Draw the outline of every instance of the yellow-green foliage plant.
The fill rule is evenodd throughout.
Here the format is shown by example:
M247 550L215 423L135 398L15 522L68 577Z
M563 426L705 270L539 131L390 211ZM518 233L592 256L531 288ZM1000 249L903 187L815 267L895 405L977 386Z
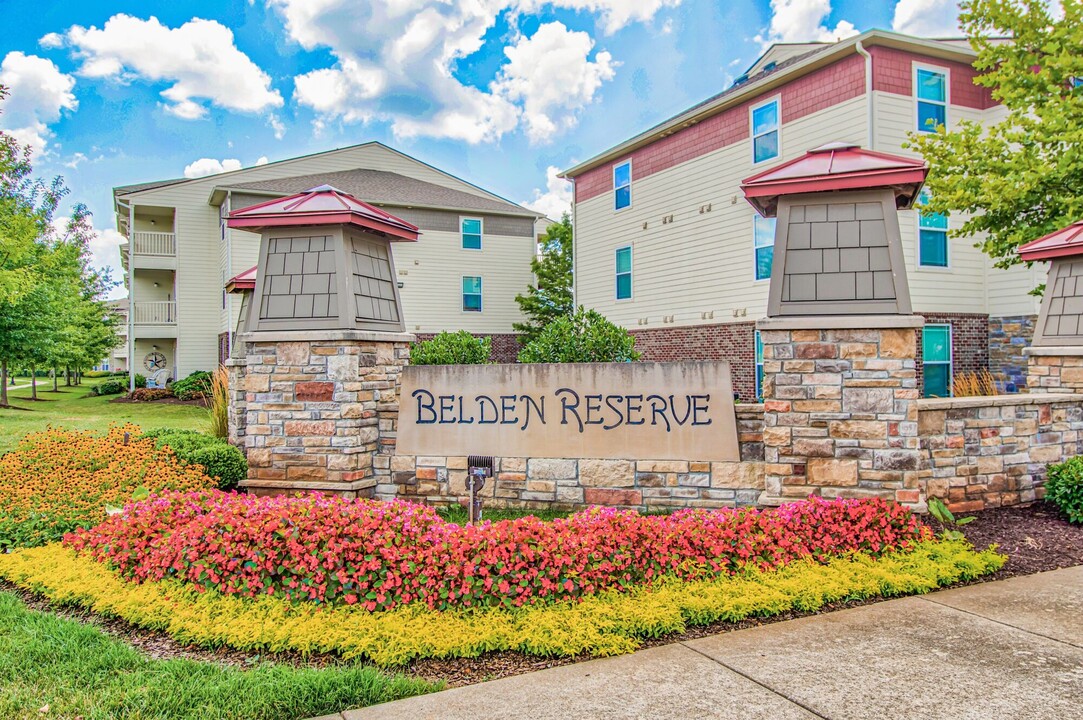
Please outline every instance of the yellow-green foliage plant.
M860 553L823 562L798 561L779 570L697 581L668 580L627 592L603 592L576 603L553 603L514 608L467 609L439 612L417 603L382 612L369 612L357 606L331 606L289 602L268 596L255 599L220 594L169 581L136 585L123 580L105 566L57 544L0 555L0 576L26 589L44 594L56 603L78 605L146 629L166 632L182 643L265 652L335 653L349 659L362 657L382 666L396 666L418 658L473 657L487 651L510 650L541 656L614 655L634 651L643 640L685 630L688 626L774 615L791 610L814 611L831 602L922 593L997 571L1006 559L992 548L978 552L964 541L924 541L909 552L894 553L875 558Z

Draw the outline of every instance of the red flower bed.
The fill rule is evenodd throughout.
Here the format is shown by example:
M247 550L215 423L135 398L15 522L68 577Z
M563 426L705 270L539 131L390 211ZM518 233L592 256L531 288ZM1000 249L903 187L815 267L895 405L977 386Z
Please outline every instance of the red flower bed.
M438 610L454 606L524 605L543 599L568 599L605 589L631 587L667 575L688 579L735 572L746 566L774 568L804 556L825 557L854 551L879 552L904 548L930 534L914 515L899 505L878 500L807 501L771 510L680 511L668 516L643 516L634 512L595 508L552 523L530 518L467 527L445 522L430 507L402 502L354 501L316 495L300 497L257 497L212 491L168 494L132 505L97 527L66 536L65 543L117 568L125 576L136 581L176 578L228 594L273 595L292 599L364 605L368 610L382 610L418 600Z

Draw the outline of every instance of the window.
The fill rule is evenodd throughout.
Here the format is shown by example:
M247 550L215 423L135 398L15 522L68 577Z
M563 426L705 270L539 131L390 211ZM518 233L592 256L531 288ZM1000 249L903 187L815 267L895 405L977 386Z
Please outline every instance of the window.
M751 122L752 126L753 158L754 163L758 163L773 159L779 156L779 101L776 99L753 109Z
M616 211L631 206L631 162L629 161L614 167L613 174L614 201Z
M464 312L482 312L482 278L478 276L464 276L462 279L462 308Z
M754 245L755 277L756 281L770 279L772 270L774 241L776 222L776 218L764 218L756 214L754 218Z
M462 249L478 250L482 250L482 220L475 218L463 218L461 222Z
M952 370L951 324L925 325L923 332L922 341L922 353L924 368L924 397L951 397Z
M616 250L615 259L616 287L616 300L630 299L632 296L632 248L628 246Z
M947 113L948 94L947 72L917 67L915 71L915 92L917 100L917 130L923 132L935 132L939 126L947 126Z
M920 207L928 203L929 199L929 192L923 190L919 197L919 266L948 268L948 221L946 215L939 213L928 214L921 211Z
M757 400L762 400L763 394L763 383L764 373L763 368L764 358L762 338L759 331L755 331L755 391Z

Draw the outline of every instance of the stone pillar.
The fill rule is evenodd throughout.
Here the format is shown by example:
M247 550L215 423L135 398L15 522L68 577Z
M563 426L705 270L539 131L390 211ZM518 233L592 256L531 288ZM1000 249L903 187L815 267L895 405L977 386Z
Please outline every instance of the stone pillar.
M895 315L887 316L836 316L768 318L757 323L764 347L764 410L765 489L759 503L773 505L815 494L827 497L881 497L915 505L922 502L919 484L922 473L917 421L919 392L916 373L917 339L924 320L919 316Z
M1083 346L1036 346L1025 349L1028 363L1027 389L1029 393L1083 393Z
M242 449L245 447L246 411L245 373L247 362L242 358L228 358L224 364L227 369L229 402L228 417L228 439L229 443Z
M245 441L250 473L241 486L259 495L315 489L350 497L372 497L376 483L374 460L380 447L393 443L394 418L397 413L401 371L407 362L412 334L349 330L254 332L242 336L246 351L245 399L247 422Z

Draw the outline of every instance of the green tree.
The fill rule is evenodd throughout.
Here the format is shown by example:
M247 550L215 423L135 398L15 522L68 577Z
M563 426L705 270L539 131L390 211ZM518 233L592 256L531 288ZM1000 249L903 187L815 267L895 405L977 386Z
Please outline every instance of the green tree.
M540 243L541 254L531 260L531 269L537 284L528 285L526 294L518 294L515 299L527 320L513 324L514 329L520 333L519 340L524 346L534 339L553 319L571 314L574 309L572 285L573 250L571 221L568 213L564 213L559 223L550 224Z
M1020 262L1016 247L1083 218L1083 1L1062 0L1063 18L1054 20L1046 0L965 0L961 4L960 24L978 55L974 66L980 73L974 82L991 90L993 98L1005 107L1006 117L991 127L967 120L959 121L949 133L942 127L935 133L911 133L907 146L920 152L931 165L927 186L932 196L925 207L926 212L970 214L955 236L972 237L986 233L979 247L1003 269Z
M637 361L641 355L634 349L635 339L626 329L616 325L594 310L588 310L581 306L571 314L554 319L519 353L518 360L524 363L618 362Z

